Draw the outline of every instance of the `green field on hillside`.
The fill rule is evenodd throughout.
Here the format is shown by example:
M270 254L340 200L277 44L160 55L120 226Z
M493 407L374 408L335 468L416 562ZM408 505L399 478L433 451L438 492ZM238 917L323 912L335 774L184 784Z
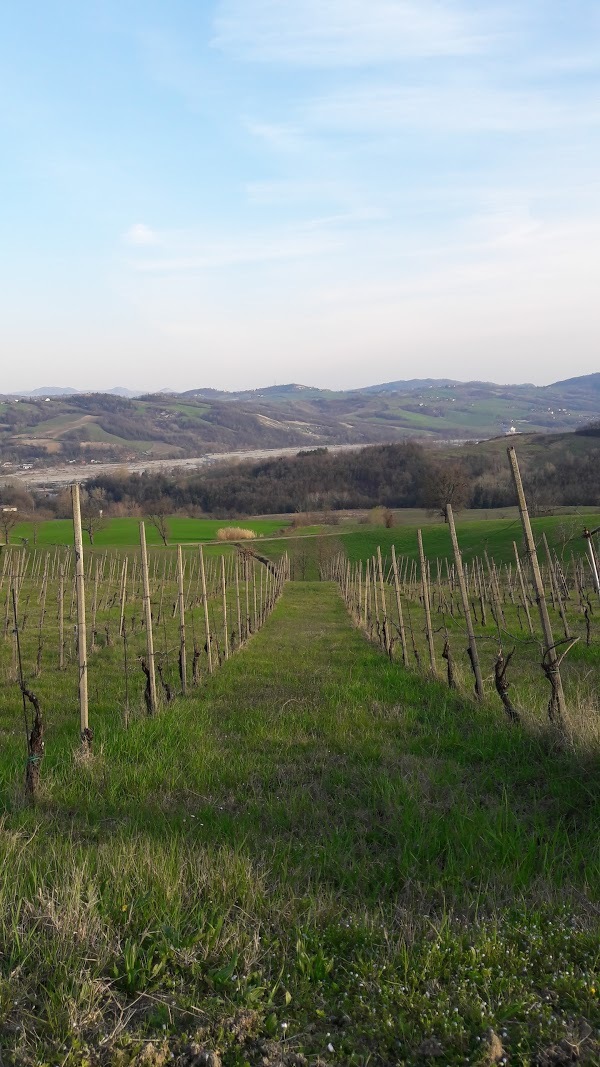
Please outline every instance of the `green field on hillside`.
M219 529L229 526L243 527L254 530L258 536L270 536L282 530L288 523L280 519L237 519L233 520L195 519L177 516L167 518L169 544L206 541L215 539ZM19 544L22 538L28 538L30 546L35 542L40 545L68 545L73 543L73 528L72 519L43 521L34 529L30 522L19 523L11 533L11 543ZM94 537L94 545L100 547L139 545L139 518L113 518L108 520L105 527L98 530ZM149 518L145 518L146 539L149 545L162 545L161 537ZM88 535L84 533L84 540L89 544Z
M360 524L351 516L341 519L339 524L292 528L292 516L233 519L196 519L174 516L168 518L168 544L186 544L216 539L218 530L229 525L253 529L260 538L273 538L283 531L284 538L264 547L265 552L277 555L287 548L289 539L319 536L340 538L351 560L365 559L374 554L378 545L385 554L394 545L398 554L417 555L416 526L422 527L427 556L432 559L451 555L450 537L446 523L420 509L405 509L394 513L395 524L390 530L369 521ZM521 527L516 508L481 512L470 510L457 520L464 557L485 551L499 562L509 562L513 557L512 540L521 543ZM600 524L600 511L582 507L581 514L573 514L573 509L533 520L535 538L545 532L551 545L568 558L571 552L579 556L586 550L582 534L584 527L594 528ZM68 545L73 543L73 528L71 519L43 521L34 529L30 522L19 523L10 534L10 542L17 545L26 537L31 547L35 542L41 546ZM112 518L94 536L95 547L134 546L139 544L139 518ZM146 517L146 537L149 545L162 545L160 534ZM89 541L88 535L84 533L84 543Z

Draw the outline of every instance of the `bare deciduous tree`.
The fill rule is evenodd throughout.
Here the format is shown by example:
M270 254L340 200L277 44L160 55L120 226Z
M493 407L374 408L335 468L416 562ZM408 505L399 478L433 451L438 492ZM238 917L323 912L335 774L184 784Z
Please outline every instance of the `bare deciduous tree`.
M107 498L104 490L98 488L94 488L90 490L81 490L81 503L82 529L89 535L90 543L93 547L95 534L105 528L108 522L104 513L106 506Z
M168 522L168 508L166 504L159 502L153 506L149 516L149 520L151 524L157 531L165 547L168 545L168 539L170 534Z
M0 505L0 528L2 531L5 543L8 544L10 540L10 534L20 520L17 509L13 510L9 507Z
M428 471L423 485L422 496L423 505L427 508L440 514L447 520L446 508L447 504L451 504L453 511L461 511L466 505L469 498L469 478L464 468L459 464L444 464L440 463Z

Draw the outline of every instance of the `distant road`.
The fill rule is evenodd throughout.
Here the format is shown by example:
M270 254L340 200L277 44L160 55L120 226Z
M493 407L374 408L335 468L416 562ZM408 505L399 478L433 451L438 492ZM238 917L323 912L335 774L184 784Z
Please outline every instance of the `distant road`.
M40 469L7 471L0 475L33 486L61 486L90 479L102 474L109 474L125 470L130 473L177 471L193 472L215 463L274 458L281 456L295 456L299 451L311 450L311 446L304 445L275 449L264 449L223 453L211 453L193 458L175 459L151 459L110 463L78 464L68 464ZM312 448L327 447L330 452L339 452L349 450L356 450L367 447L367 443L324 446L313 445Z

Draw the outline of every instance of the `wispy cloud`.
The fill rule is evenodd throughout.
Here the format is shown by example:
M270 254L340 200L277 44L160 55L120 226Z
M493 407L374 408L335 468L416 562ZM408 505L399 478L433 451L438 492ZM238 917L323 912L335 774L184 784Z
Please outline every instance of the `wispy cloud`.
M600 103L593 99L579 97L566 101L556 93L519 89L498 89L475 80L468 84L450 84L417 87L382 84L339 90L316 99L306 107L305 117L308 127L344 131L388 131L407 127L440 133L489 131L496 133L547 131L562 127L582 126L600 123Z
M251 135L266 144L269 148L279 152L290 153L298 153L306 149L306 135L299 126L247 119L245 123L246 128Z
M154 246L160 243L159 235L147 225L143 223L135 223L124 233L124 239L127 244L138 246Z
M490 21L451 0L294 0L288 3L277 0L220 0L216 13L213 46L242 59L314 67L349 67L396 61L402 58L468 54L482 50L493 31Z
M246 234L236 238L202 239L193 235L176 234L164 240L165 254L158 258L134 260L130 265L137 274L194 274L206 271L280 261L318 257L331 252L339 245L339 238L335 232L339 219L310 220L301 226L285 228L280 232Z

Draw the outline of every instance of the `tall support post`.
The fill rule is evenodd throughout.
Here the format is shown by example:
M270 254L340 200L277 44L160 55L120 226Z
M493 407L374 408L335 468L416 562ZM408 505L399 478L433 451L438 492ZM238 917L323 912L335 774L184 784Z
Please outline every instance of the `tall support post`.
M252 578L253 600L253 632L256 632L259 626L257 615L257 595L256 572L256 565L254 557L251 557L252 563Z
M85 753L89 752L92 737L89 727L86 621L84 565L79 484L73 482L72 489L72 495L76 580L77 614L77 637L79 673L80 736L83 749Z
M394 544L391 549L392 562L398 619L398 625L401 643L403 662L406 668L408 665L408 654L404 624L397 563Z
M236 603L237 625L237 646L240 647L243 641L242 631L241 608L240 594L239 573L239 555L236 550L235 557L235 587Z
M153 637L153 627L147 552L145 530L145 525L142 520L139 525L140 533L141 561L143 589L143 600L146 632L147 654L146 675L149 688L147 706L149 714L155 714L157 709L157 696L155 670L155 661Z
M587 551L595 589L596 593L600 596L600 577L598 563L592 537L592 533L586 528L583 535L586 540Z
M122 567L120 599L120 611L119 636L123 637L124 621L124 617L126 598L126 588L128 564L128 557L125 556Z
M427 566L424 554L421 528L417 530L418 542L423 598L425 612L426 630L429 652L430 664L432 671L436 674L436 667L435 650L431 622L431 615Z
M529 631L532 636L534 635L534 629L529 608L529 604L526 590L516 542L513 540L513 547L516 564L516 569L520 585L522 600L528 623Z
M377 550L377 562L380 588L382 607L382 634L384 647L387 654L391 657L391 635L389 631L387 611L386 593L383 572L382 560L380 547L378 545Z
M511 446L507 451L513 479L516 491L527 551L531 564L537 603L545 642L544 657L544 665L547 659L547 673L552 685L553 698L550 703L549 709L551 714L554 707L558 724L563 730L566 725L567 712L559 663L553 636L532 528L515 449Z
M182 693L185 697L187 691L186 639L185 622L185 603L184 576L181 545L177 544L177 564L178 586L180 641L179 666Z
M362 589L362 560L359 560L358 564L357 585L358 616L358 625L362 627L363 621Z
M201 579L203 605L204 611L205 630L206 640L206 645L209 673L213 674L213 666L210 627L207 592L205 567L204 563L203 548L201 544L199 548Z
M91 615L92 615L91 621L92 641L91 650L93 653L96 649L96 638L97 634L96 629L96 619L98 607L98 591L100 575L99 568L99 561L96 557L95 566L95 571L94 584Z
M475 678L475 690L478 700L483 700L484 695L482 678L475 635L473 627L471 613L460 550L458 543L451 504L446 504L446 515L449 526L454 555L456 569L467 631L469 646L469 656Z
M59 670L64 670L64 581L65 571L64 564L61 563L59 571L58 609L59 652Z
M224 658L228 659L229 657L228 615L227 610L227 592L225 566L225 558L223 554L221 557L221 575L222 593L223 615L224 647ZM261 581L261 605L262 603L262 579Z
M543 541L549 569L549 578L563 626L564 634L566 639L571 639L571 634L567 617L558 582L546 535L544 531L543 536Z

